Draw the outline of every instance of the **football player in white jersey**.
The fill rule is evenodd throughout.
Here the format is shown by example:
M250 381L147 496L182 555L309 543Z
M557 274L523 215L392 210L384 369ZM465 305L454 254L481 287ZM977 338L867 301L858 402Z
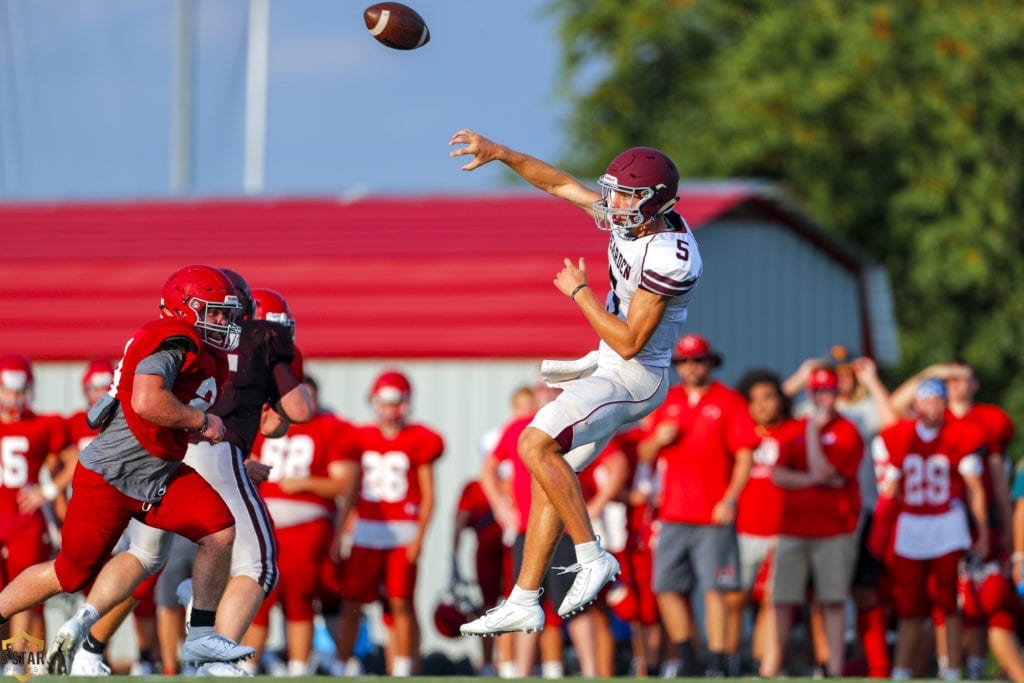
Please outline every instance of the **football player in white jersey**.
M578 206L594 218L598 228L610 232L608 252L611 290L603 303L588 284L586 264L565 259L554 279L555 287L575 303L601 340L598 350L575 362L546 363L541 368L547 382L564 390L556 400L541 409L519 440L519 454L532 474L533 494L521 571L509 597L485 615L462 626L463 635L490 636L513 631L533 632L543 629L544 613L538 602L541 581L564 528L576 546L577 563L562 570L576 573L574 584L557 610L563 618L580 612L594 601L602 587L619 573L618 562L601 545L592 528L575 473L588 465L622 425L642 418L656 408L666 396L672 348L682 333L688 304L703 268L696 241L684 219L674 211L679 174L671 159L656 149L636 146L618 155L599 179L600 193L588 187L572 176L540 160L490 140L466 128L451 136L452 156L473 156L461 169L468 172L497 159L536 187Z

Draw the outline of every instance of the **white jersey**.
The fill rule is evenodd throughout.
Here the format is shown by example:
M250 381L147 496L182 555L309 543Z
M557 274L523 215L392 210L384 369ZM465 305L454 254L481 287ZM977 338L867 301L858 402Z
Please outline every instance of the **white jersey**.
M678 213L666 213L666 219L675 230L630 240L613 233L609 243L608 253L611 290L606 301L606 310L626 321L631 300L638 288L669 297L663 317L649 341L634 359L649 367L666 368L670 365L672 350L683 333L682 329L687 316L687 307L702 271L702 261L695 238L685 221ZM602 360L622 359L602 340L600 348Z

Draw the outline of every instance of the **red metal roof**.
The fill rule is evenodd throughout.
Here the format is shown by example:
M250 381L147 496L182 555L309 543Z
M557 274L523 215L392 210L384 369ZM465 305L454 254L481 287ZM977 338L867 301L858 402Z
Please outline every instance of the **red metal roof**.
M254 287L274 288L286 296L298 322L298 341L307 357L396 358L569 357L595 347L596 337L574 306L551 283L564 258L585 258L596 291L607 291L606 239L584 212L542 194L486 197L371 198L349 202L324 199L166 201L0 205L0 321L0 352L19 352L37 360L71 360L120 355L121 346L140 324L157 315L160 288L167 274L188 263L207 263L240 271ZM735 183L717 191L681 192L680 210L695 229L748 200L754 192Z

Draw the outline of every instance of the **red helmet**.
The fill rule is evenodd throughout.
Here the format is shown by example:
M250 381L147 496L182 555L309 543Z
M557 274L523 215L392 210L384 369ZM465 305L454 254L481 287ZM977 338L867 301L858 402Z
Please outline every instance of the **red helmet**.
M451 638L461 637L460 626L479 616L482 611L474 602L470 593L470 587L467 583L455 582L442 592L434 612L434 626L441 635Z
M295 323L287 302L281 294L271 289L254 289L252 293L254 308L254 319L276 322L284 325L290 329L293 339L295 335Z
M95 388L100 388L107 389L113 381L114 373L114 369L113 365L109 360L103 359L98 359L90 362L85 371L82 377L82 385L84 389Z
M0 402L0 409L6 413L15 416L20 416L24 414L28 406L29 398L34 382L31 362L24 356L16 354L9 354L0 357L0 388L6 392Z
M219 269L204 265L191 265L177 270L168 277L162 288L161 310L164 317L181 319L196 327L205 343L214 348L229 351L237 348L242 328L235 322L243 315L243 308L237 291L228 276Z
M254 303L249 285L242 275L232 269L224 268L219 268L229 279L233 285L239 298L239 303L242 305L243 311L242 319L250 319L254 318Z
M34 377L31 362L24 356L16 354L8 354L0 357L0 389L19 392L28 392L34 384Z
M377 377L371 388L370 397L371 402L394 403L405 403L411 399L411 384L405 375L397 371L385 371Z
M639 227L671 209L678 199L676 195L680 176L675 165L668 156L656 149L645 147L635 147L624 151L612 160L598 182L602 189L602 198L594 203L593 210L598 229L623 233ZM612 193L626 195L632 199L627 207L611 207L610 201Z

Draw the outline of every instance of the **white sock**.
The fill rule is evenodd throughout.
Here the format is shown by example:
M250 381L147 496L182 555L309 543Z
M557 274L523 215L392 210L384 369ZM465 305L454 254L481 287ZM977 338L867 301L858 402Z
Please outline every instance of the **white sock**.
M397 677L407 677L412 675L412 659L409 657L394 656L392 663L392 676Z
M84 603L75 614L73 618L85 624L88 629L99 619L99 614L97 609L90 604Z
M577 560L581 563L586 563L594 561L601 555L602 551L599 540L575 545L575 549Z
M535 590L527 590L522 588L517 584L515 584L507 600L515 605L528 606L538 603L541 593L539 589Z
M357 677L363 675L363 667L361 662L358 658L353 656L348 659L346 663L344 675L348 677Z
M912 678L912 673L909 668L893 667L891 674L891 679L896 680L908 680Z
M558 661L550 661L541 663L541 677L545 679L559 679L563 678L564 672L564 668L562 662Z
M499 663L498 668L498 676L503 679L519 678L517 668L515 662L511 661L508 661Z
M947 681L961 681L961 672L959 668L949 668L945 673L942 678L942 680Z
M291 676L303 676L307 674L308 664L306 661L298 660L289 660L287 665L288 675Z

